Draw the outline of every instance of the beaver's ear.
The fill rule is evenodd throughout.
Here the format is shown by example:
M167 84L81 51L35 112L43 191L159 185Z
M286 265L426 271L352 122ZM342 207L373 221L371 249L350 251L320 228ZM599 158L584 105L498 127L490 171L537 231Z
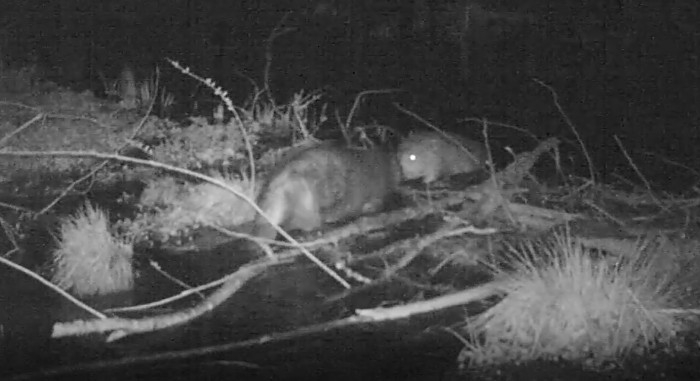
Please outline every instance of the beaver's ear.
M414 130L410 130L407 135L402 136L402 140L408 139L412 137L416 134L416 131Z

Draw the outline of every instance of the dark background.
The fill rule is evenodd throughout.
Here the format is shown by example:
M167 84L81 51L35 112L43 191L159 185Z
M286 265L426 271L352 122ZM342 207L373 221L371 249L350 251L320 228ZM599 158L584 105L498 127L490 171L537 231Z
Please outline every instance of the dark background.
M353 97L361 90L394 88L403 90L390 95L375 95L366 100L358 121L375 121L401 129L414 128L418 123L392 106L395 101L444 128L481 136L480 125L458 122L463 117L477 117L512 124L530 130L539 137L559 136L572 143L564 147L565 156L573 156L574 169L587 176L587 167L571 131L554 104L551 92L533 80L540 80L555 89L559 102L579 131L594 158L596 168L606 176L616 172L632 180L639 181L613 138L617 135L642 173L657 185L680 190L690 187L697 177L690 170L667 164L649 151L692 168L698 161L700 88L700 38L698 5L693 1L634 2L612 1L488 1L476 2L418 1L237 1L173 0L143 1L48 0L42 1L6 1L0 20L1 55L6 64L20 65L24 62L38 62L55 81L79 90L102 91L97 72L116 78L125 63L147 76L157 64L163 71L163 85L177 97L178 106L192 113L194 102L210 96L209 91L173 69L164 59L172 58L205 77L210 77L232 94L235 102L241 102L253 92L250 82L237 73L243 73L262 85L267 39L286 13L282 27L294 28L273 40L270 85L276 99L283 103L300 90L326 89L326 101L347 115ZM516 130L494 127L489 131L492 143L499 148L512 147L516 152L533 148L537 143Z

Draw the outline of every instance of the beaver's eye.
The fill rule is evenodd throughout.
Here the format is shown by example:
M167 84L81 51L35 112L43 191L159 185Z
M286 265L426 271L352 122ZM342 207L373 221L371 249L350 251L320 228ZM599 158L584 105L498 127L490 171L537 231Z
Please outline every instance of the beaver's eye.
M412 154L408 156L410 157L408 158L412 161L418 160L417 159L416 155Z

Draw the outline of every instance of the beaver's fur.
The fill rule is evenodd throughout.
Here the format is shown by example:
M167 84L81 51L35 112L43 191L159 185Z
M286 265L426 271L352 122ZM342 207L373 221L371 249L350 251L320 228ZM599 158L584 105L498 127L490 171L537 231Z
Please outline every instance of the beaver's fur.
M451 139L436 131L425 131L414 133L403 139L398 148L398 157L405 181L422 178L426 184L448 176L460 173L472 173L483 169L488 159L486 147L482 143L449 133Z
M385 199L395 191L402 177L396 154L385 149L362 150L343 147L332 143L323 143L317 146L294 153L271 171L258 199L258 205L273 222L287 230L315 230L327 223L335 222L378 211L383 207ZM261 215L257 215L255 223L254 235L271 239L277 237L277 230Z

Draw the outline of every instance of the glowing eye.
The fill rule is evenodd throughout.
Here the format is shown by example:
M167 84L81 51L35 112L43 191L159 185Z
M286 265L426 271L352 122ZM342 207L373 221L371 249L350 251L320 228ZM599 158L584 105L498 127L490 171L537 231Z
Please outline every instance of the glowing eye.
M416 155L412 154L410 156L409 154L409 158L411 161L415 161L417 159Z

